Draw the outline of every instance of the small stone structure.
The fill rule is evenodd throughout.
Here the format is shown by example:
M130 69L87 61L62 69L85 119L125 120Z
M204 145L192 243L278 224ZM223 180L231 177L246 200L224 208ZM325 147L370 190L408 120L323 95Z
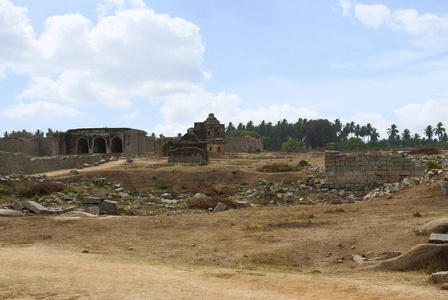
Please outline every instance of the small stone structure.
M207 142L203 141L199 141L195 135L190 133L187 133L178 141L172 144L168 153L168 162L173 163L198 163L201 161L208 161L208 157Z
M325 166L326 180L325 187L332 188L361 188L370 185L379 185L384 183L397 182L406 177L423 177L426 166L417 165L413 159L406 157L402 154L363 153L342 153L335 151L325 151Z

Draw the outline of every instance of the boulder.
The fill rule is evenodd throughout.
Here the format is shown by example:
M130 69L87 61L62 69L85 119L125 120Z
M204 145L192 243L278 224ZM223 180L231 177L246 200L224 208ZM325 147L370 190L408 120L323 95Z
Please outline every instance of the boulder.
M85 212L87 212L87 213L95 215L99 215L100 211L98 206L89 206L85 208Z
M288 193L284 195L284 199L288 202L293 202L295 199L294 195L292 193Z
M380 267L387 270L400 271L410 271L422 269L426 266L434 266L436 263L439 268L444 269L448 269L448 244L421 244L414 247L409 251L401 256L384 261L381 263Z
M0 209L0 217L22 217L25 215L22 212L10 209Z
M23 209L23 207L18 200L14 199L11 199L11 205L14 210L19 211Z
M447 281L448 277L448 271L444 271L440 272L434 273L431 274L431 278L434 284L435 283L439 284L441 283L445 283Z
M102 209L108 214L117 214L118 208L118 203L117 201L109 200L104 200L101 205Z
M49 214L49 210L45 207L34 201L25 201L23 204L24 207L34 213L39 214Z
M224 211L227 206L223 203L222 202L218 202L218 203L214 209L213 211L214 213L219 212L220 212Z
M448 232L448 218L443 218L439 219L433 220L423 225L420 230L423 234L437 233L441 233L443 234Z
M236 201L236 208L239 209L246 208L250 206L250 203L246 201Z

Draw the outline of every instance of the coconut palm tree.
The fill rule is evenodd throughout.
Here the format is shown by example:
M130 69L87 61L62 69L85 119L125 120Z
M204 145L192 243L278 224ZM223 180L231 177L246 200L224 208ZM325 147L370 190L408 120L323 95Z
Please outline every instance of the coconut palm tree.
M438 136L439 140L439 142L443 142L442 141L443 136L446 131L444 127L443 128L443 124L442 122L438 122L435 129L434 128L434 133Z
M393 147L394 147L395 142L397 138L397 136L399 132L397 128L397 125L393 124L392 124L390 128L387 129L387 133L389 136L389 142L392 148Z
M434 132L434 128L430 125L429 125L424 129L424 133L426 137L427 137L429 141L432 141L433 134Z
M403 142L406 146L408 145L411 138L411 134L409 129L405 129L402 134L402 138Z

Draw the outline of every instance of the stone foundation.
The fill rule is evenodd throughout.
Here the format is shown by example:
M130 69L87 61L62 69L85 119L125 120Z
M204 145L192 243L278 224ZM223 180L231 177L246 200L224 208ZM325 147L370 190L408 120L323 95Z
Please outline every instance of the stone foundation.
M371 185L371 186L383 184L384 183L397 182L406 177L422 177L427 166L421 166L415 163L413 159L406 157L402 154L363 153L342 153L335 151L325 151L325 166L326 180L325 187L332 188L360 188Z

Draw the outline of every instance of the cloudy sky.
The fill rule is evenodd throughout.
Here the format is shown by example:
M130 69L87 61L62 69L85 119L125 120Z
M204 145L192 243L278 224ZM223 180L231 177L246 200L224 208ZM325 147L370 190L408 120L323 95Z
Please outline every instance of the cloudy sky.
M170 136L185 132L194 122L203 121L212 111L223 124L253 121L256 125L262 120L275 122L284 118L294 123L299 118L338 118L345 122L352 120L362 125L371 122L385 138L385 130L394 122L401 131L406 128L423 136L423 127L442 121L448 128L448 6L441 0L410 1L406 0L325 0L319 1L297 0L99 0L0 0L0 132L25 129L30 131L51 129L58 130L93 127L131 127Z

